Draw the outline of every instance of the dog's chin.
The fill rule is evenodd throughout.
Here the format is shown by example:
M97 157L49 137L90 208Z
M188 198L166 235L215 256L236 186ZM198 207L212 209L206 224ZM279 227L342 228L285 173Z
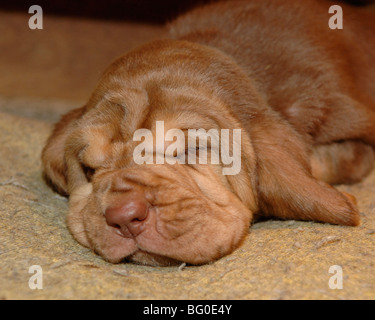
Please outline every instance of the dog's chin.
M142 250L138 250L131 255L125 258L124 261L128 261L133 263L151 266L167 267L170 266L177 266L182 264L182 262L168 257L152 253L147 252Z
M129 248L125 247L114 246L109 250L104 251L100 252L100 251L89 246L94 252L100 256L105 260L110 263L116 264L127 263L133 263L141 265L156 266L160 267L177 266L181 265L184 262L159 254L153 253L140 249L135 246L132 248L132 252L129 255Z

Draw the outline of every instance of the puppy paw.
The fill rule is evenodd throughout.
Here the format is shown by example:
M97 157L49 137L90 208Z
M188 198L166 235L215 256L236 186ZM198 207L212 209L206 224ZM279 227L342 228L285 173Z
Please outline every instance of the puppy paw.
M335 217L337 220L337 224L349 226L359 226L360 224L360 215L358 209L356 205L356 201L355 197L349 194L343 194L344 197L347 205L343 205L341 209L336 212Z
M326 222L334 224L350 226L358 226L360 223L360 215L356 203L356 198L350 194L343 192L338 191L337 189L323 182L318 181L319 188L316 189L315 198L316 199L312 199L316 204L315 214L318 221Z
M350 201L351 201L354 206L357 206L357 200L355 196L346 192L342 191L340 192Z

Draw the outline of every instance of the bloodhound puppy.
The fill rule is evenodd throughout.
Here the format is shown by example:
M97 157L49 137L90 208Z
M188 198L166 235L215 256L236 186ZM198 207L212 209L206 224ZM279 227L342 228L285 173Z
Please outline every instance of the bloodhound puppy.
M106 70L86 105L70 112L57 124L44 149L42 157L46 177L59 192L69 196L68 227L77 241L93 250L108 261L115 263L125 260L152 265L169 265L181 262L200 264L210 262L230 253L239 246L248 233L251 222L258 217L274 217L282 219L309 220L356 227L361 221L354 197L338 191L331 185L360 182L374 167L375 127L375 9L341 5L344 13L343 29L330 29L328 9L333 3L323 0L252 0L216 3L197 9L180 17L169 25L170 37L144 45L129 52L117 60ZM209 161L188 161L191 154L196 155L203 151ZM206 145L200 146L200 134L210 131ZM224 169L233 169L236 165L240 169L224 174Z

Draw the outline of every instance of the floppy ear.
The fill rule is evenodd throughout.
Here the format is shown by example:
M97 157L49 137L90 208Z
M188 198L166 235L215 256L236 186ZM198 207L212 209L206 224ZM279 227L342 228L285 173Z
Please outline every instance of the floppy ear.
M80 107L82 108L75 109L64 115L58 123L57 123L42 152L42 160L45 178L58 192L64 195L68 195L66 173L66 167L64 157L64 149L66 140L72 131L74 127L76 120L80 118L85 111L85 107Z
M324 182L316 180L311 173L309 154L306 145L294 130L282 119L265 117L255 122L252 128L252 141L257 158L258 190L259 207L262 215L278 217L284 219L309 220L354 226L360 224L359 212L350 198Z

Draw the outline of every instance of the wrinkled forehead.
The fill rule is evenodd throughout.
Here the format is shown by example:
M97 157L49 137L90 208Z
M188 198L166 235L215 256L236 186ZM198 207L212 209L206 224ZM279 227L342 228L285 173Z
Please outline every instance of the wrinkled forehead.
M163 121L167 129L198 129L202 128L208 130L213 128L217 129L221 126L217 118L217 113L210 110L217 110L220 106L220 102L211 97L207 97L191 87L155 86L150 86L146 89L130 88L126 88L119 86L104 93L93 106L90 106L87 112L78 122L78 126L85 129L87 132L96 131L100 128L106 127L107 135L112 137L120 135L125 139L130 139L133 133L138 129L144 129L155 130L157 121ZM211 107L215 104L215 108Z
M216 119L216 115L208 112L214 101L196 93L194 88L183 87L177 88L170 86L163 87L159 85L145 89L117 87L111 89L104 93L94 104L89 106L85 114L78 121L74 141L77 152L82 161L93 167L98 167L104 164L112 165L118 159L124 159L138 143L134 139L134 133L140 129L147 129L151 131L154 139L158 136L161 120L163 124L162 136L166 134L170 129L186 130L191 129L219 129L220 126Z

